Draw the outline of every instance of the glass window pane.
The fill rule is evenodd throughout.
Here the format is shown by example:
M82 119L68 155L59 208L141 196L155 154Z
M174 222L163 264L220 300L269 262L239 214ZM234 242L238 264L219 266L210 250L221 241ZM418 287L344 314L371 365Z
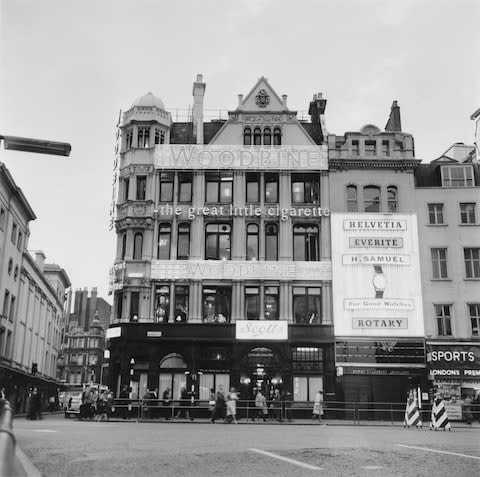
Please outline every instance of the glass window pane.
M299 234L295 234L297 235L294 235L294 260L297 261L304 261L306 260L305 239L304 235Z
M293 401L308 401L307 389L308 391L307 377L302 377L295 376L293 379Z
M265 244L265 259L270 261L274 261L278 260L278 239L276 234L268 234L266 235Z
M304 183L302 182L293 182L292 185L292 202L295 203L304 203L305 199L304 198Z
M220 187L220 202L223 203L230 203L232 200L232 193L233 183L229 181L222 181Z
M219 184L220 183L216 182L207 181L206 196L206 202L218 202L219 198L218 199L219 189Z
M305 295L301 296L302 295L298 295L293 297L293 303L294 319L295 323L307 323L307 298Z
M278 203L278 174L265 174L265 203Z
M210 389L214 388L214 375L212 374L205 374L205 373L199 376L199 399L202 400L206 400L206 401L210 400Z
M214 234L207 234L206 239L206 259L217 259L217 238L218 236Z
M222 260L229 260L230 258L230 235L224 234L220 234L219 237L219 259Z
M246 201L249 203L255 203L259 202L259 182L257 181L248 181L247 184L247 194Z

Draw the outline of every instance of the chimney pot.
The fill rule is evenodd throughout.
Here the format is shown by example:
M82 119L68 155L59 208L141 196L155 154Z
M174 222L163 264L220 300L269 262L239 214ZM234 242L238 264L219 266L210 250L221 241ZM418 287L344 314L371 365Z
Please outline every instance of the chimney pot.
M240 106L243 100L243 94L238 94L238 106Z
M322 92L318 92L317 94L317 98L315 99L319 100L323 99L323 94Z
M282 94L282 99L284 107L286 108L287 106L287 99L288 97L285 93L283 96Z

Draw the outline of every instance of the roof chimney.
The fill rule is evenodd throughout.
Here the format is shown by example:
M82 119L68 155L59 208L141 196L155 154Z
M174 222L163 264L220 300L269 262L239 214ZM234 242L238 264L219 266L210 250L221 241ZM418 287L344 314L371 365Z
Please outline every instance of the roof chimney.
M313 94L313 98L309 105L308 113L310 116L314 134L319 144L321 143L328 133L326 128L325 119L324 115L327 101L328 100L324 99L322 93Z
M385 131L398 132L402 132L401 123L400 108L398 104L397 100L394 100L391 105L391 109L389 118L385 127Z
M192 112L193 132L197 144L203 144L204 140L203 133L203 107L204 97L206 85L203 81L203 74L197 74L196 80L193 84L193 88L192 92L193 96L193 108Z
M238 94L238 107L240 107L243 101L243 94Z
M44 268L45 262L46 257L43 251L35 251L34 253L34 257L36 264L42 273L44 272Z
M287 109L287 97L289 97L285 94L283 95L282 96L282 100L284 108Z

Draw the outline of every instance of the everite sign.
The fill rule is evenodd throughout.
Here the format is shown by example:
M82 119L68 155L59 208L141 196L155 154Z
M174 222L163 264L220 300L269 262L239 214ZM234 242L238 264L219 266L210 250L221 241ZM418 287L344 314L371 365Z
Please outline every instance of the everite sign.
M334 323L336 336L419 337L424 335L424 330L421 300L421 287L418 245L417 221L415 214L346 214L334 213L331 218L332 236L332 259L334 310Z

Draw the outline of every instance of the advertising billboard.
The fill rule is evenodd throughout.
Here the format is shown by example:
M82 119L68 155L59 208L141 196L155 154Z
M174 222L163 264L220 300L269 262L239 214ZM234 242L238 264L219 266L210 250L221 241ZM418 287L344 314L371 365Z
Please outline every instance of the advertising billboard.
M334 319L335 336L418 337L424 336L417 223L415 214L388 214L332 213L331 219L332 235L332 256Z

